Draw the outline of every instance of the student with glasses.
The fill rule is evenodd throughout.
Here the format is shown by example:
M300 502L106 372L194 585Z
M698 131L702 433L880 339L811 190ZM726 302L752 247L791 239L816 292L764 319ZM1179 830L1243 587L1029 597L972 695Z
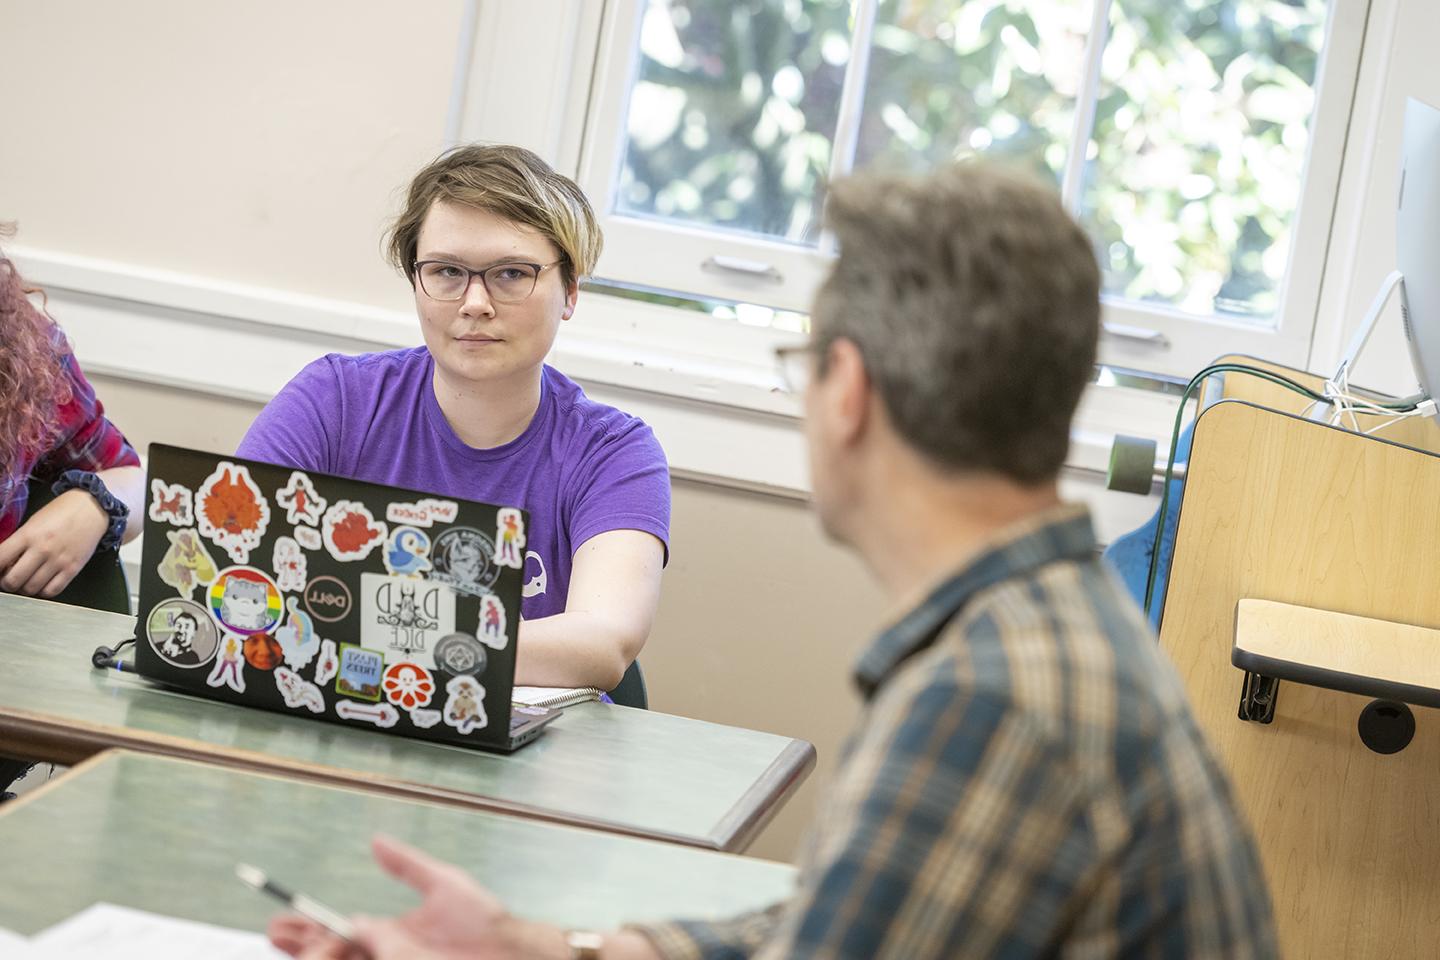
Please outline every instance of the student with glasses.
M639 419L588 398L578 385L544 362L560 328L576 308L580 279L594 268L603 240L591 206L577 186L526 149L479 144L451 150L418 173L388 239L388 257L412 285L424 346L361 356L327 355L304 368L259 415L236 452L242 457L460 498L523 507L531 513L523 547L525 584L517 659L517 684L614 688L645 643L655 612L668 542L670 491L666 458L650 429Z

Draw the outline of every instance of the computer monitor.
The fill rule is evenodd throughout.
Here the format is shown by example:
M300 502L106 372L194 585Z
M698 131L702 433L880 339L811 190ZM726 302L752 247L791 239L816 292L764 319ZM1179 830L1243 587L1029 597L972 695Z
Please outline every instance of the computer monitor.
M1415 373L1423 393L1405 400L1417 404L1440 398L1440 110L1408 97L1405 111L1400 185L1397 198L1396 233L1396 268L1387 276L1327 387L1346 388L1349 372L1364 347L1386 303L1394 291L1399 290L1403 325ZM1436 408L1433 402L1425 406L1434 416Z

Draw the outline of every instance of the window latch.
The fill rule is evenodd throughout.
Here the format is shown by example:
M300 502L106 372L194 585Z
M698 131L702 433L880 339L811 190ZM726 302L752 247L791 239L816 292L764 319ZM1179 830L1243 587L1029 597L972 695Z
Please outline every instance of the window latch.
M784 281L780 271L770 264L763 262L716 254L709 257L701 264L702 269L744 274L750 276L767 279L777 283Z
M1170 339L1162 332L1139 326L1106 322L1102 324L1102 332L1105 335L1167 349L1170 345Z

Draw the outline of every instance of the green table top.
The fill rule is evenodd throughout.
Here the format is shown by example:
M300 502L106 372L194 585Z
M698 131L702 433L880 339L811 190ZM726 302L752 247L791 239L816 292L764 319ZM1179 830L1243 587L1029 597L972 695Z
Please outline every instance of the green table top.
M67 764L114 746L220 762L332 782L359 782L385 791L715 849L742 850L814 764L814 747L803 741L653 712L594 702L570 707L536 740L509 756L426 742L202 699L157 686L139 676L89 667L90 654L97 644L113 645L132 635L134 618L0 594L0 753Z
M28 936L100 901L226 926L261 931L278 906L235 879L234 865L243 861L264 869L275 880L347 913L394 914L416 905L417 896L382 874L369 853L368 838L380 830L466 868L518 915L571 927L608 929L627 921L725 915L765 906L792 893L796 871L787 865L378 794L369 790L319 785L217 765L111 750L28 796L0 807L0 846L12 879L0 901L0 925Z

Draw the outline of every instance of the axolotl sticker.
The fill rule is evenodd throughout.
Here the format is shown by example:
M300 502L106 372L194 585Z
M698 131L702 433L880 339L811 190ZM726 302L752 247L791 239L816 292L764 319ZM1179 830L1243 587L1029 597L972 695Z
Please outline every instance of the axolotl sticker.
M341 499L324 514L322 528L322 539L329 553L339 562L364 560L373 549L385 540L387 527L384 522L377 523L365 504Z
M434 668L433 652L436 640L455 631L456 595L446 585L405 577L388 577L368 572L361 575L361 602L360 641L362 646L382 652L388 662L410 661L430 669Z
M193 523L192 494L189 489L179 484L171 485L158 478L151 480L151 496L148 513L149 519L155 522L167 522L175 526L188 527Z
M248 563L250 550L258 548L270 520L270 505L252 478L247 467L222 460L202 484L196 497L195 515L200 533L226 551L235 564Z

